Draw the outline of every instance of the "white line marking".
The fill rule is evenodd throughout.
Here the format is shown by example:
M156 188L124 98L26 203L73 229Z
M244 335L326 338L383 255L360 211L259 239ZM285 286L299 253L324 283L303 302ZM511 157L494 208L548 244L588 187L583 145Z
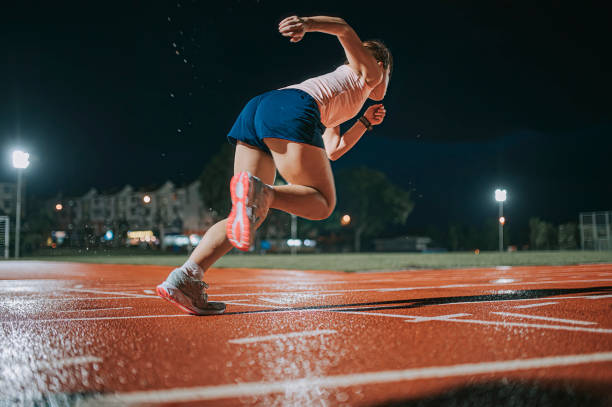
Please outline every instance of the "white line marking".
M466 316L470 316L471 314L460 313L458 314L446 315L435 317L418 317L413 320L406 321L409 322L423 322L439 320L445 320L453 318L457 318Z
M543 303L529 304L527 305L515 306L512 308L529 308L543 306L549 305L558 304L558 302L545 302Z
M93 363L102 362L102 359L97 357L91 356L77 356L79 357L66 358L66 359L50 361L40 361L36 363L36 368L41 369L56 369L61 368L65 366L71 365Z
M566 319L555 318L540 316L533 315L512 313L504 312L491 312L494 314L513 317L531 319L542 320L565 323L581 325L595 325L598 323L592 322L582 321Z
M114 308L109 308L89 309L69 310L65 310L55 311L60 313L73 312L92 312L99 311L114 310L127 309L131 309L134 307L118 307Z
M152 290L148 289L144 289L143 292L147 294L154 294L156 293Z
M244 344L258 342L274 340L308 336L316 336L328 334L334 334L338 332L334 330L313 330L314 331L291 332L293 333L271 335L256 337L249 337L233 339L228 341L228 343L240 344Z
M584 332L601 333L605 333L609 334L612 333L612 329L595 328L577 327L557 325L538 324L520 323L507 322L489 321L479 320L457 319L451 319L443 320L446 321L462 323L467 323L487 325L512 327L513 326L531 328L536 328L558 330L577 331Z
M591 299L612 298L612 294L608 294L610 295L594 295L584 296L584 298Z
M61 288L58 290L68 291L72 291L89 293L100 294L104 294L117 295L133 297L142 298L160 298L156 296L136 294L122 292L106 291L86 289L65 288Z
M280 304L278 305L285 304L285 302L283 301L267 298L259 297L258 300L275 304Z
M200 400L231 399L277 393L285 394L295 392L303 392L313 389L330 389L355 386L416 380L467 376L525 370L594 363L608 362L612 361L612 352L554 356L538 358L461 364L455 365L360 373L271 382L251 382L213 386L208 386L111 394L98 396L91 399L92 403L127 404L192 402Z
M103 317L94 317L72 318L44 319L17 320L9 321L0 321L0 324L27 323L55 322L78 321L86 321L109 320L132 319L155 318L187 317L193 317L193 315L187 314L176 314L172 315L154 315L132 316Z
M279 308L276 306L270 305L256 304L252 304L240 302L237 301L245 301L243 300L233 300L231 301L223 301L225 304L241 306L253 307L262 308Z

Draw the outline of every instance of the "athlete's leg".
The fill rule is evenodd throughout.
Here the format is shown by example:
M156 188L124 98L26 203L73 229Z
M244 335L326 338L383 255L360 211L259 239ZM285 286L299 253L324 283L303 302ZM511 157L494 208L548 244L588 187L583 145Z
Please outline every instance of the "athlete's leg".
M332 212L336 203L336 195L334 181L329 161L324 150L314 146L276 138L265 138L264 141L272 153L274 163L283 177L290 185L274 186L274 196L271 207L309 219L318 220L327 218Z
M226 227L227 219L223 219L215 224L207 231L198 245L190 255L189 260L195 263L204 271L211 267L215 262L229 251L232 247L226 236ZM255 147L239 142L238 142L235 153L234 170L234 174L244 171L248 171L253 175L259 178L266 184L274 184L276 169L272 157L261 150ZM259 223L263 222L264 218Z

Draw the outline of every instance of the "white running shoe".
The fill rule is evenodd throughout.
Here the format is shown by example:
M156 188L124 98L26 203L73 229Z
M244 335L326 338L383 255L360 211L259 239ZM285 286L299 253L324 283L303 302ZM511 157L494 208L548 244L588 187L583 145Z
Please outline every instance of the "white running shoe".
M192 277L188 275L181 269L175 269L170 274L166 280L156 288L157 295L171 303L186 312L195 315L207 315L220 314L224 312L226 307L224 303L220 302L209 302L205 290L209 286L203 281Z

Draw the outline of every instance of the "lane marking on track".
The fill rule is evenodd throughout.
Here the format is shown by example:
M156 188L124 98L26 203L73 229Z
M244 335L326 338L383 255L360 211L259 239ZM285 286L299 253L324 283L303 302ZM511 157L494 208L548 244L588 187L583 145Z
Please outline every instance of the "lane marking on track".
M529 308L543 306L549 305L558 304L558 302L545 302L543 303L532 304L517 306L512 307L514 308L518 308L520 309L525 308Z
M110 291L106 291L87 289L65 288L61 288L57 290L67 291L71 291L88 293L101 294L119 295L140 298L160 298L156 296L137 294L122 292Z
M156 293L152 290L148 289L144 289L143 292L147 294L154 294Z
M612 361L612 352L555 356L536 358L462 364L454 365L370 372L271 382L250 382L224 385L119 393L91 397L91 405L97 405L107 403L112 404L173 403L220 399L224 398L231 399L256 396L274 393L290 394L301 393L323 388L329 389L365 385L427 379L435 379L517 371L606 362Z
M423 322L439 320L445 320L449 318L458 318L467 316L471 316L471 314L462 313L456 314L444 315L432 317L414 316L410 315L394 314L379 313L369 312L363 312L355 311L355 309L351 309L347 310L332 310L330 311L346 314L365 315L380 316L397 318L401 318L406 320L406 322Z
M478 320L462 319L458 319L448 318L440 321L447 321L461 323L466 323L497 326L514 327L536 328L558 330L576 331L583 332L612 334L612 329L578 327L558 325L537 324L523 323Z
M317 336L329 334L334 334L338 332L335 330L315 330L311 331L293 332L292 333L269 335L265 336L240 338L228 340L228 343L239 344L245 344L266 341L291 338L310 336Z
M594 295L586 296L583 298L592 299L610 298L611 298L612 294L608 294L610 295Z
M434 317L418 317L412 320L405 321L408 322L423 322L441 320L445 320L453 318L458 318L466 316L470 316L472 314L460 313L459 314L445 315Z
M596 325L596 322L582 321L576 320L555 318L540 316L526 314L522 314L503 312L491 312L494 314L505 316L509 316L513 317L530 319L543 320L554 322L558 322L571 324L584 325Z
M0 324L8 324L31 323L54 322L83 321L113 320L130 319L157 318L187 317L195 317L192 315L188 314L159 315L128 316L102 317L93 317L71 318L45 319L16 320L10 321L0 321Z
M108 308L88 309L70 310L66 310L54 311L59 313L76 312L90 312L101 311L112 310L129 309L133 309L133 307L118 307L114 308Z
M239 302L237 301L247 301L245 300L234 300L230 301L223 301L225 304L241 306L253 307L262 308L279 308L275 305L259 304L254 304Z
M72 365L93 363L102 362L102 359L97 357L91 356L79 356L59 360L43 361L39 361L35 363L35 368L39 370L48 369L58 369L67 366Z

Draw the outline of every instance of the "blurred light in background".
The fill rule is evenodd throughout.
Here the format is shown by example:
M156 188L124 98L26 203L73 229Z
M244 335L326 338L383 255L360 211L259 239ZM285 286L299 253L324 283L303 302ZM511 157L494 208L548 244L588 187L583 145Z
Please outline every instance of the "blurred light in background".
M505 217L504 218L503 216L499 218L499 223L502 225L504 225L506 220Z
M496 189L495 192L495 200L498 202L502 202L506 201L507 191L504 189Z
M20 169L24 169L28 167L30 163L29 160L29 154L23 151L19 150L14 150L12 156L13 166L16 168Z
M63 209L63 205L60 203L56 204L55 207L56 211L61 211Z
M150 203L151 201L151 197L149 195L145 195L143 198L143 202L146 204Z
M114 234L112 230L107 230L104 236L105 240L108 241L113 240L114 236Z
M351 223L351 219L350 215L346 214L344 215L343 215L340 222L342 226L346 226Z

